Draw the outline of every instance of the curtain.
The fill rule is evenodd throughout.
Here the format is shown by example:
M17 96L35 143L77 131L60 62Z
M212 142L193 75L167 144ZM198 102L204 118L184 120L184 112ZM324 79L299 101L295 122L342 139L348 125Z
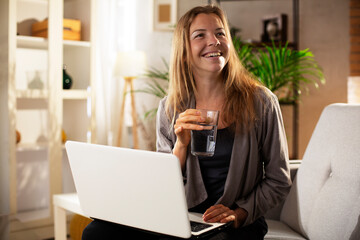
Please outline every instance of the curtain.
M136 1L132 0L107 0L105 1L97 1L97 20L96 31L97 35L96 44L96 66L97 70L96 81L96 104L97 132L97 142L103 144L114 145L117 135L122 95L121 95L124 84L123 80L113 76L113 71L118 51L130 51L135 50L135 46L136 12Z

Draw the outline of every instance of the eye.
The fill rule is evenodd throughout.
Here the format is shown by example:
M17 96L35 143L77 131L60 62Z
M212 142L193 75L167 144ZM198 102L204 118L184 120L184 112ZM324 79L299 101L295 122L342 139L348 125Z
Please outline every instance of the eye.
M198 38L202 38L204 35L204 33L198 33L200 34L196 34L194 37L194 39Z
M219 32L218 31L217 36L221 36L225 37L225 33L223 32Z

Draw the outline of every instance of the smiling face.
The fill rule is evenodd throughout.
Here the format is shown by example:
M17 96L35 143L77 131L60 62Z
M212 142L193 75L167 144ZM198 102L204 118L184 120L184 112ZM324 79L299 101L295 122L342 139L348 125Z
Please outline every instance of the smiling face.
M229 58L229 51L230 45L223 25L219 17L215 14L206 14L202 13L196 16L190 27L189 41L191 49L193 73L195 78L207 76L215 74L217 76L221 73Z

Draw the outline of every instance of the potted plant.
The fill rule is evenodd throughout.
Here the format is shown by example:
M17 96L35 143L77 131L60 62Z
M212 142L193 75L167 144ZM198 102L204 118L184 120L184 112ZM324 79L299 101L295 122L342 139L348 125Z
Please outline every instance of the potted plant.
M280 42L277 47L273 41L270 46L263 44L259 47L254 47L250 44L244 43L238 38L235 37L233 42L236 50L245 68L258 80L278 96L280 103L292 103L298 100L303 90L308 91L308 85L313 84L317 89L319 85L318 83L325 83L323 72L321 68L316 61L313 54L309 49L299 50L294 50L288 46L288 43L282 46Z

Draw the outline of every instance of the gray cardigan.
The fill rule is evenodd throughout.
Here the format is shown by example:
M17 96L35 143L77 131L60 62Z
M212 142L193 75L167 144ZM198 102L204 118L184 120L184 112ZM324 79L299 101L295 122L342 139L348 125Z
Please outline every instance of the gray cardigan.
M248 217L243 225L247 225L251 223L281 202L286 196L290 188L291 184L288 160L288 153L287 142L280 107L276 96L268 90L268 95L264 92L261 94L262 100L260 98L255 104L256 112L258 117L253 128L248 132L244 134L236 133L234 141L229 170L225 185L223 196L216 202L232 208L236 205L248 211ZM200 169L198 159L190 153L190 147L189 145L184 176L185 190L188 208L192 208L207 199L207 193L202 178ZM157 129L157 151L162 152L171 153L175 143L176 139L171 123L165 112L165 107L166 97L160 102L157 114L156 131ZM193 98L189 105L189 108L195 108L195 101Z

